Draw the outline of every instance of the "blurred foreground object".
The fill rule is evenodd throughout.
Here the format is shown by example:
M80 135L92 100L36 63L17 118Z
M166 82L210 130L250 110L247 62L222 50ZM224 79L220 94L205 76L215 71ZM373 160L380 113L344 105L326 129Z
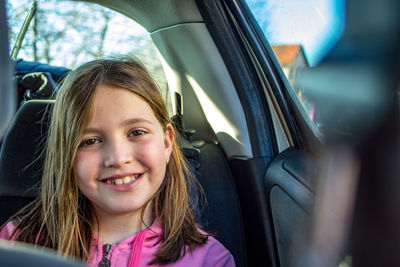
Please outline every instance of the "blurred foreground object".
M78 262L74 262L58 256L56 256L54 252L47 249L39 248L41 249L35 248L26 244L15 244L11 246L8 241L0 240L0 249L1 267L22 267L26 266L35 267L51 267L55 266L60 267L83 267L83 264L79 264Z
M326 150L321 153L325 166L320 172L320 183L314 217L308 237L309 246L293 266L340 266L344 265L361 266L400 266L400 218L399 105L398 95L400 64L400 2L396 0L373 1L347 0L347 23L343 38L325 60L315 69L306 70L299 75L296 82L308 93L315 96L316 109L323 121L326 146Z

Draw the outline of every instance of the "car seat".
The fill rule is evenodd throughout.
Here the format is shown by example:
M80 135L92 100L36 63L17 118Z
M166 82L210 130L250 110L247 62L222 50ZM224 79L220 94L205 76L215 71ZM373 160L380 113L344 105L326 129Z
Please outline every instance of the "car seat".
M36 197L39 191L39 187L42 174L43 162L44 155L43 154L47 132L47 122L48 114L47 110L54 101L52 100L31 100L22 105L18 111L4 139L0 152L0 224L2 224L15 213Z
M44 158L44 150L47 133L47 125L51 106L54 100L30 100L23 104L17 113L11 126L4 140L0 153L0 224L4 223L14 214L38 195L42 173ZM234 256L237 266L246 266L246 250L240 205L234 181L226 158L218 144L200 141L193 142L184 139L180 147L196 171L196 176L204 190L207 202L199 201L196 209L198 216L197 220L203 229L215 234L215 236Z

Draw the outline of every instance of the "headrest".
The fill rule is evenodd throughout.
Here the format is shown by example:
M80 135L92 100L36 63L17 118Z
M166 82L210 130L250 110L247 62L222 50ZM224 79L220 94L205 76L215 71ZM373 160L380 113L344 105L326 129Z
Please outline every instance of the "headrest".
M13 121L3 142L0 152L0 196L13 196L36 197L39 191L44 159L44 151L47 134L49 113L54 100L31 100L22 105L18 111Z

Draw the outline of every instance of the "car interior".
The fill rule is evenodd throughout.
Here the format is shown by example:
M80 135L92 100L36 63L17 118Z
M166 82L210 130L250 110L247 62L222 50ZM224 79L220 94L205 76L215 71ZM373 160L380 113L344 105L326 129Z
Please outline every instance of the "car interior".
M238 0L95 0L89 1L121 13L142 25L149 33L160 55L172 103L172 118L179 132L182 151L192 167L205 193L205 200L199 199L195 208L199 225L205 230L211 232L232 254L237 266L362 266L369 261L374 266L395 266L400 259L392 248L400 244L400 235L383 240L400 232L397 225L400 219L396 212L400 187L396 178L399 173L398 164L398 71L387 71L388 60L394 66L392 59L398 57L399 38L390 41L382 37L381 29L386 27L386 33L400 30L399 16L390 12L397 3L389 0L384 1L393 20L382 20L382 25L371 30L382 42L363 46L357 43L361 38L366 42L374 38L363 31L365 24L353 22L371 6L382 6L369 0L363 9L356 5L363 1L348 1L347 11L356 18L349 17L343 40L326 58L316 70L304 73L301 86L325 89L324 102L331 115L325 134L321 135L304 112L272 50L245 2ZM1 62L11 62L2 67L0 79L3 88L9 88L0 96L2 140L0 154L0 224L5 223L13 214L35 198L39 191L47 129L48 117L54 100L49 99L69 69L31 62L8 60L8 44L1 43ZM351 99L351 110L344 109L346 120L340 120L335 118L347 90L354 90L368 83L373 93L377 86L388 94L381 98L372 93L370 99ZM366 236L380 240L381 250L364 242ZM12 76L20 88L36 88L28 93L16 90L12 81ZM1 40L7 40L5 28L5 18L1 18L2 27ZM336 90L337 94L328 94L335 84L342 86L344 91ZM44 256L40 261L41 266L55 266ZM332 209L343 217L323 214L325 209ZM331 185L341 177L349 178L338 187ZM369 74L374 78L361 85L357 83ZM337 232L332 231L327 220L336 222ZM340 265L351 255L353 260L351 265ZM366 72L352 72L355 65ZM359 45L366 50L354 50L353 44ZM329 244L330 236L337 237L334 244ZM374 177L387 177L381 184ZM377 46L383 48L377 56L374 50ZM346 170L338 179L336 170ZM24 266L20 261L6 266ZM0 246L0 263L5 258ZM37 255L22 249L22 254ZM33 78L30 73L43 73ZM320 192L340 192L335 195ZM321 229L328 232L320 235Z

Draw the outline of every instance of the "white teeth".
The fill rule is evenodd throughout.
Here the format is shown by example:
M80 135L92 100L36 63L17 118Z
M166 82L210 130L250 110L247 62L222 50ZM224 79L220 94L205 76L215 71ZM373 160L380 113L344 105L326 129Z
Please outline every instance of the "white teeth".
M110 184L117 184L115 185L127 184L131 182L136 180L137 179L139 175L135 175L137 176L124 176L126 177L116 179L112 181L113 180L107 180L106 182Z
M115 179L114 182L116 185L120 185L123 184L123 179L119 178L120 179Z

